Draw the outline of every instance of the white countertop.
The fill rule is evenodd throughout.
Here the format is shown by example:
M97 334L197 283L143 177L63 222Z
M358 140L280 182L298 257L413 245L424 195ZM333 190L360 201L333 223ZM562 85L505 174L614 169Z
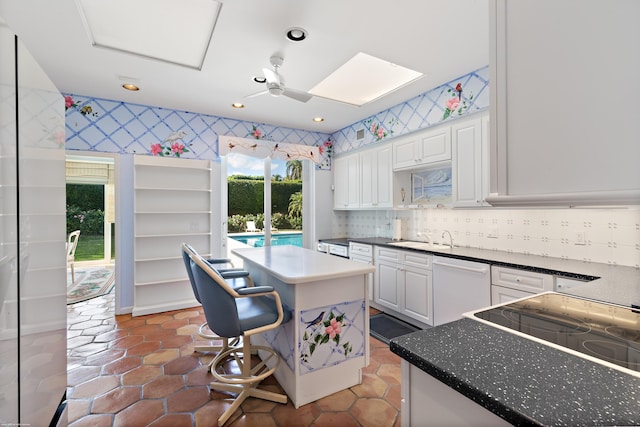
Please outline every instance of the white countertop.
M233 253L245 261L256 264L266 269L275 277L287 284L306 283L322 280L366 274L374 272L375 268L369 265L295 246L286 245L282 246L267 246L259 248L243 248L231 250Z

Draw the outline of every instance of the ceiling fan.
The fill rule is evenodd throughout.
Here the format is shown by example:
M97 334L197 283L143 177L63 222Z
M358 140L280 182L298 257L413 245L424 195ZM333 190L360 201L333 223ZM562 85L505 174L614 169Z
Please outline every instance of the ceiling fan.
M306 92L289 88L285 86L284 79L278 72L283 63L283 58L275 55L270 58L270 62L273 68L274 69L263 68L263 74L267 90L246 96L245 98L250 98L262 95L268 93L275 97L281 96L285 96L301 102L308 102L312 97L312 95Z

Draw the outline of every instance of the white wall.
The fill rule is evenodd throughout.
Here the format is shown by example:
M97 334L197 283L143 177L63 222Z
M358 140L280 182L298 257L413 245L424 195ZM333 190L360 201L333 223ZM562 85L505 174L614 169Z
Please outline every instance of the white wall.
M397 211L335 211L333 218L333 236L362 237L391 237L390 220L396 218L403 219L402 239L424 240L426 234L430 234L434 240L441 240L442 230L448 230L452 233L455 245L538 255L561 258L630 266L640 268L640 206L616 209L496 209L428 209ZM576 233L584 233L587 245L575 245ZM487 237L497 230L497 238Z

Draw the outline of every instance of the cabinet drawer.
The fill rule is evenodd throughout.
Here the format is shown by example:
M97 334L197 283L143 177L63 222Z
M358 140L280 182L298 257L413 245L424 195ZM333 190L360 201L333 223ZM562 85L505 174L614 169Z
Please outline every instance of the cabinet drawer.
M492 280L492 284L536 293L554 290L554 276L547 274L537 273L529 271L502 267L492 266L491 272Z
M373 250L372 245L356 243L351 241L349 244L349 252L350 256L352 255L356 255L368 257L373 257Z
M399 263L401 262L402 256L401 252L397 250L389 249L382 247L376 247L375 252L375 256L376 260L384 260Z
M418 267L422 269L431 270L431 264L432 256L427 254L423 254L411 252L402 252L403 257L402 260L405 265Z

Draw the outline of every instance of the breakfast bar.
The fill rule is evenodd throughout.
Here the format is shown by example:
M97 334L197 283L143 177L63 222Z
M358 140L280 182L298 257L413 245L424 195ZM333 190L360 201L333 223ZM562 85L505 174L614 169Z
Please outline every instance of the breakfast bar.
M244 268L249 271L257 284L272 286L279 294L286 309L292 312L292 320L274 330L257 337L255 344L269 346L280 354L282 362L274 374L296 408L342 390L361 383L361 369L369 364L369 314L367 277L375 270L372 266L298 247L289 245L234 249L232 253L243 260Z

